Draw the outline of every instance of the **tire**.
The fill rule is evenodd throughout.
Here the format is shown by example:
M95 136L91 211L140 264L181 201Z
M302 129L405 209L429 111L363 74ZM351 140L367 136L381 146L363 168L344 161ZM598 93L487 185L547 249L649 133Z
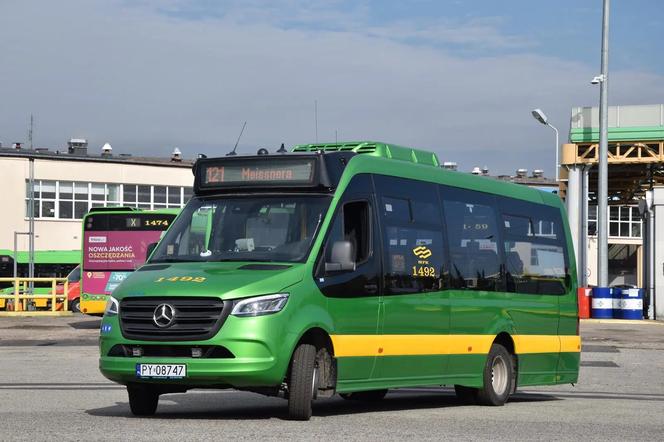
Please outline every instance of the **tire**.
M317 350L315 346L310 344L300 344L296 349L292 357L290 374L288 385L288 417L293 420L309 420L312 414L312 402L315 397L318 388L317 384L318 382L316 358Z
M478 389L476 388L463 386L459 385L455 385L454 387L457 399L463 404L468 405L476 405L477 401Z
M480 404L492 406L501 406L505 404L514 388L515 378L514 364L512 355L501 344L493 344L488 355L483 374L483 381L484 386L477 391L477 399Z
M159 394L149 387L133 386L127 386L128 395L130 408L133 415L138 416L151 416L155 414L158 404Z
M74 312L75 313L79 313L81 312L80 307L80 298L76 298L69 303L70 311Z
M348 393L341 393L340 395L343 399L348 400L361 401L372 402L376 402L381 401L385 397L388 392L388 389L382 389L378 390L363 391Z

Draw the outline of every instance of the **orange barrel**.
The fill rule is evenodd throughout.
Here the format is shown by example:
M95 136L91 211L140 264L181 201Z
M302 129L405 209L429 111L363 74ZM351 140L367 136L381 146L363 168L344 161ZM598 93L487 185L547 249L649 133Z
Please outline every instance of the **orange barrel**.
M590 318L591 293L591 288L578 288L577 292L578 302L578 310L580 319L586 319Z

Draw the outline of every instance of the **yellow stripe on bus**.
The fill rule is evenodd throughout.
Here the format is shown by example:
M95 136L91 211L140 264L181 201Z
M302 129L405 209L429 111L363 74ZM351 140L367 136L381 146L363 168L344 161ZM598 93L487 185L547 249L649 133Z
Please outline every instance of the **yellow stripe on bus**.
M336 357L385 356L434 355L488 354L495 335L331 335ZM513 335L516 354L541 353L580 352L580 336L540 335Z

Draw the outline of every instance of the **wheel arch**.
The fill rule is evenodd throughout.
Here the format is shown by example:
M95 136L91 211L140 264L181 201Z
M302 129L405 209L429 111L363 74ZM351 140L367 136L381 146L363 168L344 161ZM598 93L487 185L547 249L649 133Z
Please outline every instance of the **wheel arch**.
M317 351L317 362L321 371L320 376L319 392L326 391L325 395L329 397L334 391L336 387L337 371L337 361L334 355L334 348L332 340L328 332L320 326L312 326L303 333L297 342L291 353L291 362L296 349L302 344L309 344L314 346ZM287 377L290 375L291 365L289 362ZM322 348L326 351L321 352Z
M318 349L325 348L329 352L330 356L334 357L334 348L332 340L328 332L320 326L312 326L302 334L293 349L293 351L302 343L312 344Z

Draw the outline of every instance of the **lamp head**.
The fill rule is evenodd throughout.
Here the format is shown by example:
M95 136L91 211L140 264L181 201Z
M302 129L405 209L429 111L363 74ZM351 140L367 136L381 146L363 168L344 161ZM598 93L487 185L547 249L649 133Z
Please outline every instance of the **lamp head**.
M548 118L541 109L538 108L531 111L532 116L538 121L542 124L548 124Z

